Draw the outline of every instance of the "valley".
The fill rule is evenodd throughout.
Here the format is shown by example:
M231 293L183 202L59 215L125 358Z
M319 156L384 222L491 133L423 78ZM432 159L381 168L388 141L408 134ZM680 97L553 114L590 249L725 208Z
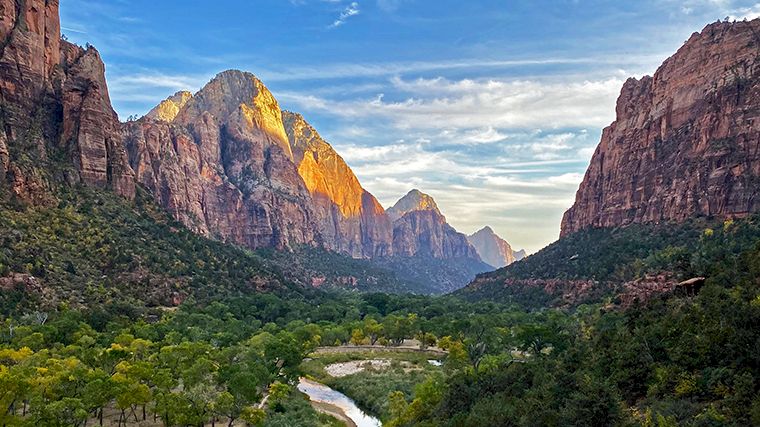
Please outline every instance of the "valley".
M760 426L760 111L760 19L721 19L692 34L652 75L626 79L618 96L614 121L602 131L573 201L557 223L556 240L530 255L496 233L509 227L518 237L534 220L525 209L541 201L547 209L565 202L556 192L575 174L547 175L550 168L577 162L555 157L568 148L574 132L542 118L542 126L565 132L547 144L529 140L542 131L465 133L462 153L507 159L492 151L494 142L536 153L532 161L511 160L506 170L441 161L454 121L436 124L441 145L418 135L409 121L387 126L388 135L401 130L410 137L366 147L352 141L370 131L335 127L317 97L269 89L257 75L234 69L218 72L203 86L189 87L196 79L157 79L183 88L145 113L120 122L111 94L145 100L135 85L150 79L106 79L106 58L118 56L106 41L103 55L88 43L82 48L62 34L61 0L0 0L0 285L0 426L253 427L708 426ZM369 105L395 111L424 106L426 90L442 92L433 104L453 109L454 94L486 81L465 79L444 91L445 78L408 80L391 75L392 85L409 87L420 97L397 102L395 93L378 95ZM287 7L345 7L319 36L326 38L362 13L358 2L287 2ZM476 180L512 189L515 200L470 200ZM455 177L445 183L453 195L422 177L399 178L429 162ZM382 156L411 147L431 147L431 158L391 164ZM305 77L273 74L259 64L275 88ZM278 101L313 106L308 115L285 110ZM553 62L516 61L506 65L527 70ZM359 120L360 104L349 104L340 117ZM333 147L311 123L318 123L339 140ZM377 2L385 14L409 4ZM351 67L373 78L377 67ZM525 173L541 176L531 183L514 178ZM353 169L339 151L358 159ZM489 90L497 91L501 83L488 80ZM419 72L437 67L416 63ZM188 17L200 6L187 4ZM466 95L467 107L479 97Z

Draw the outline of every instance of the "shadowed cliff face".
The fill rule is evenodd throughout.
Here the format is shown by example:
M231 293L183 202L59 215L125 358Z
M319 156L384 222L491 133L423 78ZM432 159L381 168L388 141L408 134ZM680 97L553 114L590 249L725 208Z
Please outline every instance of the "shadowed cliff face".
M118 118L111 107L104 75L104 66L97 51L91 47L84 49L61 40L58 0L0 0L0 48L0 115L3 126L0 136L0 178L7 184L11 194L18 199L30 203L51 203L54 199L52 189L62 183L69 184L82 183L112 190L130 199L135 193L133 175L122 146Z
M577 194L574 206L565 213L562 224L562 236L589 227L610 227L634 223L684 220L694 216L738 217L760 211L760 19L747 22L718 23L707 26L701 33L695 33L675 55L664 62L653 77L627 80L617 101L617 120L605 130Z
M375 257L392 255L392 229L390 221L384 210L375 197L363 189L353 172L341 157L334 150L301 115L289 112L283 112L283 120L299 173L312 196L319 226L325 245L336 251L346 253L354 257Z
M319 244L320 239L310 195L292 160L292 153L283 125L279 105L259 80L250 74L237 71L227 71L219 75L194 96L174 96L155 109L152 116L127 124L125 144L138 181L152 191L156 200L182 222L197 232L252 248L271 247L283 248L298 244Z

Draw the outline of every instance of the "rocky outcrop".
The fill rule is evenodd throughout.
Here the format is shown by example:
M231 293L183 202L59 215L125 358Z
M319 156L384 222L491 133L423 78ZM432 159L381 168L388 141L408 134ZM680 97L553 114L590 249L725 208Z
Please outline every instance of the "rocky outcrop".
M375 197L364 189L353 172L341 157L318 133L301 115L289 112L283 112L283 120L299 173L312 197L319 227L324 243L330 249L356 257L370 258L390 255L392 250L392 225L384 210Z
M500 268L510 264L516 261L516 256L511 246L508 242L501 238L488 226L471 235L467 236L468 241L474 246L481 259L488 264L496 268Z
M679 221L695 216L738 217L760 211L760 72L760 19L742 22L721 22L709 25L700 33L693 34L674 56L665 61L653 76L627 80L617 103L615 122L605 129L576 197L575 204L565 213L562 223L562 236L589 227L610 227L643 222Z
M97 51L93 48L83 49L61 40L58 0L0 0L0 117L4 126L0 138L0 176L12 195L21 200L32 203L47 203L54 200L52 188L62 183L71 184L80 183L110 189L128 198L134 197L134 181L123 149L117 116L111 107L104 75L104 66Z
M171 122L175 119L179 112L192 97L192 93L185 91L180 91L163 101L149 112L146 116L147 118L169 122Z
M391 220L391 221L395 221L405 215L406 213L414 211L423 211L427 210L435 212L439 215L441 214L436 203L432 197L419 191L418 189L413 189L398 201L392 207L387 210L387 213Z
M527 257L527 255L526 250L523 249L518 251L513 252L514 258L515 261L519 261Z
M112 108L105 77L105 67L97 50L91 46L85 49L63 41L63 65L65 76L61 91L63 114L61 141L62 147L73 155L73 160L83 183L103 188L109 188L126 197L133 198L135 194L134 174L129 165L122 141L121 126L117 115Z
M310 195L292 160L292 153L282 122L279 106L271 94L254 75L237 71L228 71L220 74L184 104L174 116L161 115L162 119L148 117L126 124L125 144L138 181L152 192L157 202L190 228L199 233L252 248L267 247L284 248L300 244L319 244L320 240Z
M465 235L458 232L446 222L445 218L440 212L434 200L430 196L416 190L412 190L387 211L391 217L400 216L393 222L393 252L396 256L419 257L428 257L440 259L455 258L469 258L478 262L482 261L475 249L468 241Z

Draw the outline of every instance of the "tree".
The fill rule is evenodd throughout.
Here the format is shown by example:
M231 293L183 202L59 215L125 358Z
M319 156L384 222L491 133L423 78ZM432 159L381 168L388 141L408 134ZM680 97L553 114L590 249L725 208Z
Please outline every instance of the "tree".
M381 324L374 318L368 317L364 319L363 328L363 332L365 336L369 338L370 345L375 345L382 334L384 329L382 324Z
M350 342L355 345L361 345L364 343L365 337L361 329L353 329L352 334Z

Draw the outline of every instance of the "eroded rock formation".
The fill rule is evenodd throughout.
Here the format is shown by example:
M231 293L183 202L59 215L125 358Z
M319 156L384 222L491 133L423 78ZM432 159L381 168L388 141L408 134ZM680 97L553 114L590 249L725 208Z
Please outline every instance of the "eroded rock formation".
M175 114L171 109L161 109L154 115L126 125L127 135L125 142L138 182L150 189L157 201L187 226L199 233L254 248L271 246L281 248L299 244L319 244L320 240L310 195L292 160L292 154L277 101L254 75L237 71L228 71L220 74L195 95L186 99ZM171 104L180 105L170 99Z
M392 228L391 223L383 208L373 195L364 189L353 172L341 157L299 113L283 112L283 119L298 171L312 196L320 231L326 246L336 251L346 253L354 257L375 257L392 255Z
M396 217L393 224L393 253L398 256L418 256L442 259L451 258L469 258L480 262L481 260L475 249L468 241L465 235L458 232L446 222L446 218L441 213L432 197L417 190L412 190L387 211L392 218Z
M111 107L104 74L104 65L97 51L91 47L84 49L61 40L58 0L1 0L0 5L0 48L0 115L4 127L0 135L0 176L14 197L30 203L48 203L54 200L52 188L62 183L72 184L79 183L110 189L128 198L133 198L135 191L133 176L122 145L118 117Z
M696 33L650 77L628 80L623 87L616 108L617 118L604 132L577 194L574 206L566 212L562 222L562 236L589 227L610 227L643 222L681 221L694 216L740 217L760 210L760 74L760 19L742 22L721 22L709 25L700 33Z

